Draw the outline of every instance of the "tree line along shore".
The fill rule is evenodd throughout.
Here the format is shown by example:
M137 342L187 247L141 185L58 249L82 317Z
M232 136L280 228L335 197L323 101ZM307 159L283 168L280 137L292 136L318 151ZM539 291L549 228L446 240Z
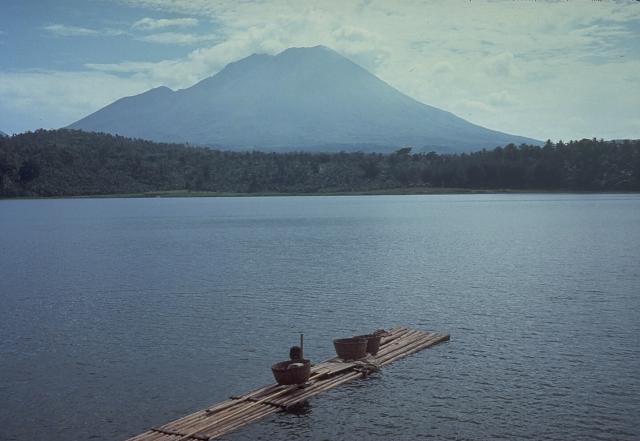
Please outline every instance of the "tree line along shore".
M511 144L493 149L461 154L415 153L409 148L401 148L390 154L356 152L322 153L300 152L274 153L255 151L225 151L179 144L159 143L104 134L62 129L58 130L41 130L0 138L0 197L58 197L120 194L124 195L255 194L420 193L456 191L519 191L640 192L640 140L607 141L592 139L553 143L549 141L542 146Z

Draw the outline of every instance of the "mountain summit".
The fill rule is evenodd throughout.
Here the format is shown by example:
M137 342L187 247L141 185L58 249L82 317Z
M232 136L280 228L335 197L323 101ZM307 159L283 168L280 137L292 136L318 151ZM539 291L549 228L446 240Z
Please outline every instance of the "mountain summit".
M534 140L490 130L470 123L448 112L421 103L400 92L361 67L327 47L318 46L309 48L290 48L275 56L256 54L230 64L216 74L186 89L174 91L165 87L159 87L135 96L123 98L72 124L70 128L109 133L167 142L187 142L230 149L295 150L364 150L392 151L403 146L411 146L418 151L466 151L490 148L509 143L539 143Z

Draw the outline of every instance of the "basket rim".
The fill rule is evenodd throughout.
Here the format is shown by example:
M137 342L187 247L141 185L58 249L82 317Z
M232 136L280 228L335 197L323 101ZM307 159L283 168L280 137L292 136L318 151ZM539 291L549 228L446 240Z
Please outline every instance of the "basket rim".
M334 343L345 344L361 344L364 340L365 344L367 342L367 338L361 337L349 337L351 338L346 338L334 339L333 341Z
M277 371L290 371L294 369L304 369L308 366L310 366L311 362L309 359L303 359L301 360L287 360L275 363L271 366L272 370ZM289 364L293 363L303 363L303 365L292 369L288 369Z
M362 335L355 336L352 338L356 339L360 338L368 340L375 339L381 339L382 336L374 334L366 334Z

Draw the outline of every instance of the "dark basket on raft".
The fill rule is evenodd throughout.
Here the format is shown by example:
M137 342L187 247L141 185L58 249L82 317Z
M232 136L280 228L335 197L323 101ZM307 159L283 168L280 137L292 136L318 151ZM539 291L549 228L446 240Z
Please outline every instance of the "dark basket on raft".
M272 371L275 379L278 384L283 385L303 384L309 379L311 371L311 364L310 360L305 359L303 360L290 360L277 363L272 366ZM295 363L302 363L304 366L289 366Z
M353 338L337 339L333 341L336 352L339 358L346 360L357 360L366 357L367 351L367 339L363 338Z
M379 349L381 340L381 335L377 334L369 334L365 335L359 335L352 338L363 338L367 340L366 352L372 355L376 355Z

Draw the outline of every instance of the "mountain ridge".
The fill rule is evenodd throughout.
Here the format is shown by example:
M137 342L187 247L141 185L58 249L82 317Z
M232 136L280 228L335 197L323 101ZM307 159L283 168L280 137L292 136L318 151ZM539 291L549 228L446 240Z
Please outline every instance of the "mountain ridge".
M141 94L123 98L72 124L68 128L132 136L162 142L181 142L234 149L256 149L277 151L354 149L370 146L365 150L392 151L403 146L412 146L417 151L471 151L513 143L540 143L535 140L492 130L473 124L451 113L420 102L402 93L349 59L324 46L308 48L289 48L276 55L255 54L229 64L217 73L187 88L174 91L164 86L151 89Z

